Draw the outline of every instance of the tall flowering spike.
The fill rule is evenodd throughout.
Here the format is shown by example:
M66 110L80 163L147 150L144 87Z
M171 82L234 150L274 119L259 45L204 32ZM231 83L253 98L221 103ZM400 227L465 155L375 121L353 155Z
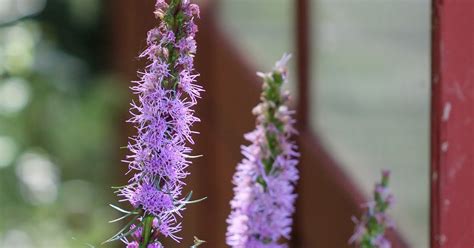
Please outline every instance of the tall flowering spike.
M138 102L132 102L130 112L133 116L129 120L137 130L137 134L131 138L128 147L130 153L124 161L128 164L130 177L128 184L117 191L118 196L133 206L134 210L130 212L125 211L128 216L135 215L136 225L127 225L124 230L110 240L120 239L126 243L128 247L162 247L158 240L162 237L169 237L179 242L180 238L177 234L181 229L180 219L186 204L190 202L190 194L184 197L181 190L185 184L183 181L189 173L186 168L191 164L189 160L191 151L187 144L193 143L191 126L200 120L194 116L193 108L203 89L195 83L197 75L194 71L193 62L196 46L195 36L197 29L193 19L199 16L199 7L188 0L157 0L154 14L160 21L159 26L149 31L147 39L147 47L140 56L148 61L147 65L143 72L139 72L140 78L131 88L137 96Z
M361 248L390 248L391 244L385 237L385 229L394 227L391 219L386 213L389 207L393 206L394 198L388 187L390 173L386 169L382 173L382 181L376 184L374 192L374 199L366 204L365 205L366 211L359 221L354 216L353 220L356 224L354 233L349 240L349 243Z
M252 110L257 120L257 125L255 130L245 135L246 139L252 143L248 146L242 146L242 153L244 158L238 166L233 179L235 196L230 203L232 209L227 221L228 225L227 234L227 245L236 248L255 248L266 247L270 248L288 247L283 241L290 239L292 220L296 195L293 191L298 178L298 172L296 168L298 155L296 146L290 139L296 132L293 126L295 122L292 117L292 111L288 110L289 93L282 89L282 85L287 82L287 69L286 64L291 56L285 55L276 65L273 71L267 74L258 73L263 79L263 91L261 97L261 102Z

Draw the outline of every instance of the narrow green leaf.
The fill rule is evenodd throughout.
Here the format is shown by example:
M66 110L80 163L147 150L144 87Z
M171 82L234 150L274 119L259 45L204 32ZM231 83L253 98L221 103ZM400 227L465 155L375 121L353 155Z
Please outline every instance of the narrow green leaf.
M113 223L119 221L128 217L132 215L139 214L139 212L131 212L127 214L116 219L109 221L109 223Z
M119 239L124 236L121 234L134 223L139 217L138 215L136 216L134 216L122 229L109 239L101 243L103 244L108 243Z
M109 204L109 206L110 206L118 211L126 214L130 214L132 212L130 211L124 210L112 204Z
M201 240L195 236L194 237L194 245L191 246L191 248L196 248L202 244L207 242L203 240Z
M183 203L187 204L191 204L200 202L208 198L206 197L204 197L200 199L187 201L183 202Z

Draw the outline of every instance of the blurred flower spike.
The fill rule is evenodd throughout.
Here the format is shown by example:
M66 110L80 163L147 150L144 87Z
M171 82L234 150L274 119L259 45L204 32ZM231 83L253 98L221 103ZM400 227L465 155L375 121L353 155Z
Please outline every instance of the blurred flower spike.
M235 248L256 248L265 247L280 248L287 247L284 241L290 239L292 220L292 215L295 211L294 204L297 195L293 191L298 178L298 172L296 167L298 154L296 145L291 141L291 136L297 133L293 126L295 122L292 117L293 111L288 110L289 93L281 87L287 82L287 62L291 56L285 55L276 65L273 71L269 73L257 73L264 80L261 98L261 102L252 110L257 119L257 125L255 130L245 135L246 139L252 143L248 146L242 146L242 153L245 157L238 166L233 178L234 188L234 199L230 202L232 210L228 218L227 241L228 245Z
M361 248L391 248L391 243L385 236L385 232L387 228L393 228L393 220L387 215L387 211L393 204L394 198L388 187L390 173L387 169L382 172L382 180L375 185L374 195L374 199L364 205L366 211L360 219L353 217L353 220L356 225L354 233L349 240L349 243Z

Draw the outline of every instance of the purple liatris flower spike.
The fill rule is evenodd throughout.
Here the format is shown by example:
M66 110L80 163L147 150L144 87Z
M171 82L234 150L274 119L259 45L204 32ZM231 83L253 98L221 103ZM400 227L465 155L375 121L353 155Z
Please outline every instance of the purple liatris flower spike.
M276 65L273 71L267 74L259 73L263 80L263 92L261 96L262 102L255 107L253 112L257 119L257 125L255 130L245 135L246 139L252 143L248 146L242 146L242 153L245 157L238 166L233 179L235 196L230 203L232 210L228 218L227 241L228 245L235 248L258 248L262 247L275 248L288 247L283 241L290 238L292 219L296 195L293 191L298 178L297 163L296 159L299 155L296 151L297 147L290 139L296 132L293 126L295 122L292 117L292 112L287 107L289 96L287 92L282 89L282 85L287 82L287 70L286 66L289 56L285 55Z
M353 217L353 220L356 224L354 233L349 240L349 244L354 244L358 247L363 248L391 248L391 243L385 238L385 229L394 227L391 219L386 213L388 209L393 204L394 198L388 187L390 173L386 169L382 173L382 178L381 182L376 184L374 192L374 199L365 205L366 211L363 215L360 220Z
M191 125L200 120L194 116L193 108L203 89L195 83L198 75L194 72L193 61L196 50L196 42L194 38L197 31L194 19L199 16L199 7L188 0L156 0L154 15L160 20L159 26L149 31L147 39L147 47L140 56L149 62L143 72L139 72L140 78L130 89L137 95L138 103L132 102L130 112L133 116L129 120L137 130L137 134L131 138L127 147L130 152L125 161L129 167L128 173L131 177L126 186L120 188L117 192L124 202L128 202L134 207L132 211L119 210L128 214L124 217L134 216L131 222L120 232L108 241L120 239L126 243L128 247L153 248L162 247L158 239L163 236L179 241L177 234L181 229L180 219L186 204L190 203L189 199L191 195L183 196L182 189L185 184L183 181L189 173L186 168L191 164L189 160L191 151L187 144L193 144Z

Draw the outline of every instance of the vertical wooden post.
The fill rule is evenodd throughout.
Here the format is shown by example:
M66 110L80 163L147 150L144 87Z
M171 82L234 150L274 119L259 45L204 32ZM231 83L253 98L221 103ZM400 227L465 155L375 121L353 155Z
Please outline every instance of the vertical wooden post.
M309 12L310 14L310 4L308 0L297 0L296 2L295 28L297 61L298 107L298 125L300 130L309 127L309 96L310 68L311 47L310 45L311 29Z
M474 102L474 0L433 0L432 89L432 94L431 167L431 247L449 247L474 247Z

